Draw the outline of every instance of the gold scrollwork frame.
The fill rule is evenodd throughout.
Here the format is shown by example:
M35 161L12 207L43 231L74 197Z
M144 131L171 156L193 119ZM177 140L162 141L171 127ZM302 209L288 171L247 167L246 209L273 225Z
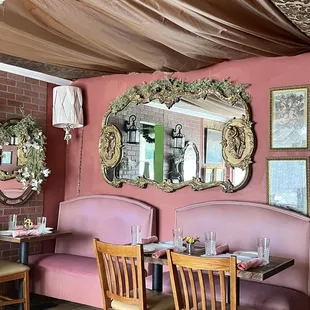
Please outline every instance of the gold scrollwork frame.
M103 117L101 134L99 141L99 152L101 160L101 168L103 177L107 183L115 187L121 187L123 183L133 185L141 188L145 188L150 184L166 192L173 192L183 187L190 186L196 191L221 186L224 192L231 193L245 186L244 182L239 186L234 186L230 180L207 183L203 182L200 178L193 177L192 180L179 183L172 183L170 179L166 179L161 183L148 179L143 176L138 176L135 180L127 179L119 179L114 176L112 180L108 178L108 170L115 167L121 159L122 153L121 135L118 129L113 125L108 125L108 120L110 115L115 115L126 108L130 103L143 104L156 100L170 108L183 97L190 99L196 99L205 98L209 95L213 95L220 99L233 105L238 104L244 108L245 114L238 122L238 126L245 125L247 138L245 140L246 145L242 159L238 163L230 162L231 157L226 149L224 159L227 165L233 167L239 167L246 170L246 183L250 178L251 166L254 149L254 134L252 130L252 123L250 120L250 107L251 97L245 90L250 84L234 84L228 79L218 81L208 78L186 83L182 80L168 77L163 79L142 84L132 87L111 103L109 108ZM104 135L108 132L112 132L117 133L117 141L112 146ZM114 154L113 159L107 159L108 150ZM223 143L229 144L230 140L226 137ZM246 144L251 143L251 145Z

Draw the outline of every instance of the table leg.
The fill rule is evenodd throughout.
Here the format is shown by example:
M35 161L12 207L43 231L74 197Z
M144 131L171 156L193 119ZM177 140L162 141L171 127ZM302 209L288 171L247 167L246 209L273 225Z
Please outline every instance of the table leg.
M162 292L163 278L163 265L157 264L153 264L153 268L152 283L152 290L160 292Z
M28 265L29 247L29 243L27 242L23 242L21 243L20 244L20 263L25 264L23 265ZM23 280L20 280L19 283L19 289L18 293L20 299L21 298L23 297ZM18 307L19 310L23 310L23 304L19 304Z
M237 277L236 282L236 296L237 306L240 305L240 278ZM229 277L228 275L226 284L227 288L227 292L226 296L227 304L230 304L230 275Z

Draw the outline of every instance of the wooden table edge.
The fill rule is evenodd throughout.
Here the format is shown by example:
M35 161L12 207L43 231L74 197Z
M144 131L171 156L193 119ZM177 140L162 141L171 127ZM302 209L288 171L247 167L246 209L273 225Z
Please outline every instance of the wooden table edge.
M34 236L13 237L11 236L1 236L0 234L0 241L7 242L18 243L18 244L26 242L37 242L41 241L50 240L60 237L64 237L72 235L72 232L66 231L56 231L50 234L46 234Z

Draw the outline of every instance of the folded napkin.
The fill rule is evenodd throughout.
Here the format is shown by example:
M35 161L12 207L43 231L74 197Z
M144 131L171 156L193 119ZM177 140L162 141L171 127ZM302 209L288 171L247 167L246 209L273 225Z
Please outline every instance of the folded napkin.
M144 244L157 243L158 241L158 237L156 236L151 236L147 238L142 238L141 241L142 246Z
M229 247L227 243L224 244L217 247L216 248L216 255L223 254L221 253L229 252Z
M34 229L30 230L17 230L13 231L12 236L15 237L31 236L35 236L40 234L38 230L37 229Z
M173 251L176 251L174 247L170 247L172 248L167 248L161 249L157 251L152 254L152 258L158 258L166 255L167 250L169 250L169 249Z
M16 230L24 230L24 226L22 225L17 225L16 228ZM37 229L38 227L38 225L34 225L33 228L33 229Z
M255 268L262 265L264 262L265 261L261 258L256 258L249 260L250 261L242 262L237 264L237 268L240 270L245 271L251 268Z

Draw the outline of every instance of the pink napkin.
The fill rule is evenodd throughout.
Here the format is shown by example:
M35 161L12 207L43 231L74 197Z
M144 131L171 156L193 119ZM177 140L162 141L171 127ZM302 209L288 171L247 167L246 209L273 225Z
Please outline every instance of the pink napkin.
M151 236L147 238L142 238L141 241L142 244L157 243L158 241L158 237L156 236Z
M227 252L229 252L229 247L227 243L224 244L217 247L216 248L216 255L221 254Z
M16 230L24 230L24 229L23 225L17 225L16 228ZM33 228L33 229L37 229L38 227L38 225L34 225Z
M13 232L12 236L15 237L32 236L34 236L39 235L39 231L37 229L33 229L31 230L17 230L13 231Z
M175 251L174 247L169 248L161 249L157 251L152 254L152 258L158 258L166 255L166 251L170 249L173 251Z
M251 268L255 268L262 265L264 261L262 258L255 258L246 262L242 262L237 264L237 268L240 270L245 271Z

